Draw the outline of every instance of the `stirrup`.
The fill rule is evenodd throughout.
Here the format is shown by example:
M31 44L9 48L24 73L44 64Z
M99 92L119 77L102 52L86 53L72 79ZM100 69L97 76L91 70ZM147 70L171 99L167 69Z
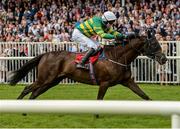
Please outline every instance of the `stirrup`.
M83 65L79 63L79 64L76 65L76 68L84 69L89 70L89 69L88 65L84 64L86 65Z

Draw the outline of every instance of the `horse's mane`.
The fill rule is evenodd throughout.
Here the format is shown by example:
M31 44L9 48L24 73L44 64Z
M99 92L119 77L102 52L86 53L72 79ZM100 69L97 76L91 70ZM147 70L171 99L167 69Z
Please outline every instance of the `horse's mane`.
M114 58L118 58L122 56L123 56L123 54L128 52L128 51L132 46L131 47L130 42L134 39L139 39L144 38L144 36L134 35L135 36L131 36L128 40L128 43L126 45L122 45L122 43L117 44L119 43L115 44L117 45L106 45L105 44L104 49L106 56L110 57L111 59Z
M120 55L122 56L124 52L125 53L128 48L129 48L129 44L128 44L124 46L120 45L105 45L104 47L105 55L110 58L113 59L119 58L119 54Z

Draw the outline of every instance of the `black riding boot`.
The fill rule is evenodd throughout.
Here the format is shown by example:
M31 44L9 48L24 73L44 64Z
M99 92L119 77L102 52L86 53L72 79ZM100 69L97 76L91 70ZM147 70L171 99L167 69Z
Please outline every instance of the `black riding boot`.
M91 49L89 49L82 59L80 63L75 66L78 68L82 68L86 69L85 64L85 63L89 58L95 51L92 47Z

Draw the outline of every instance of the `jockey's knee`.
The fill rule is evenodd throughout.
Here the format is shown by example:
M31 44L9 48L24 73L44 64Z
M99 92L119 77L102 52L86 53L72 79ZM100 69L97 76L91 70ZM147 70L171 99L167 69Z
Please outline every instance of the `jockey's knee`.
M93 48L95 50L99 49L98 48L98 46L96 45L90 47Z
M91 48L94 49L94 53L91 55L95 55L100 52L101 53L103 49L101 49L103 48L99 46L95 49L96 48Z

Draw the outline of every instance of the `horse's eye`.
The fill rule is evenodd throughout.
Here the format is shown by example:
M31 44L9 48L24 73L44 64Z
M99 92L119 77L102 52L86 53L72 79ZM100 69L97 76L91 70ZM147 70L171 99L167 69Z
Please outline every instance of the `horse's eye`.
M152 43L151 46L154 47L157 45L154 43Z

